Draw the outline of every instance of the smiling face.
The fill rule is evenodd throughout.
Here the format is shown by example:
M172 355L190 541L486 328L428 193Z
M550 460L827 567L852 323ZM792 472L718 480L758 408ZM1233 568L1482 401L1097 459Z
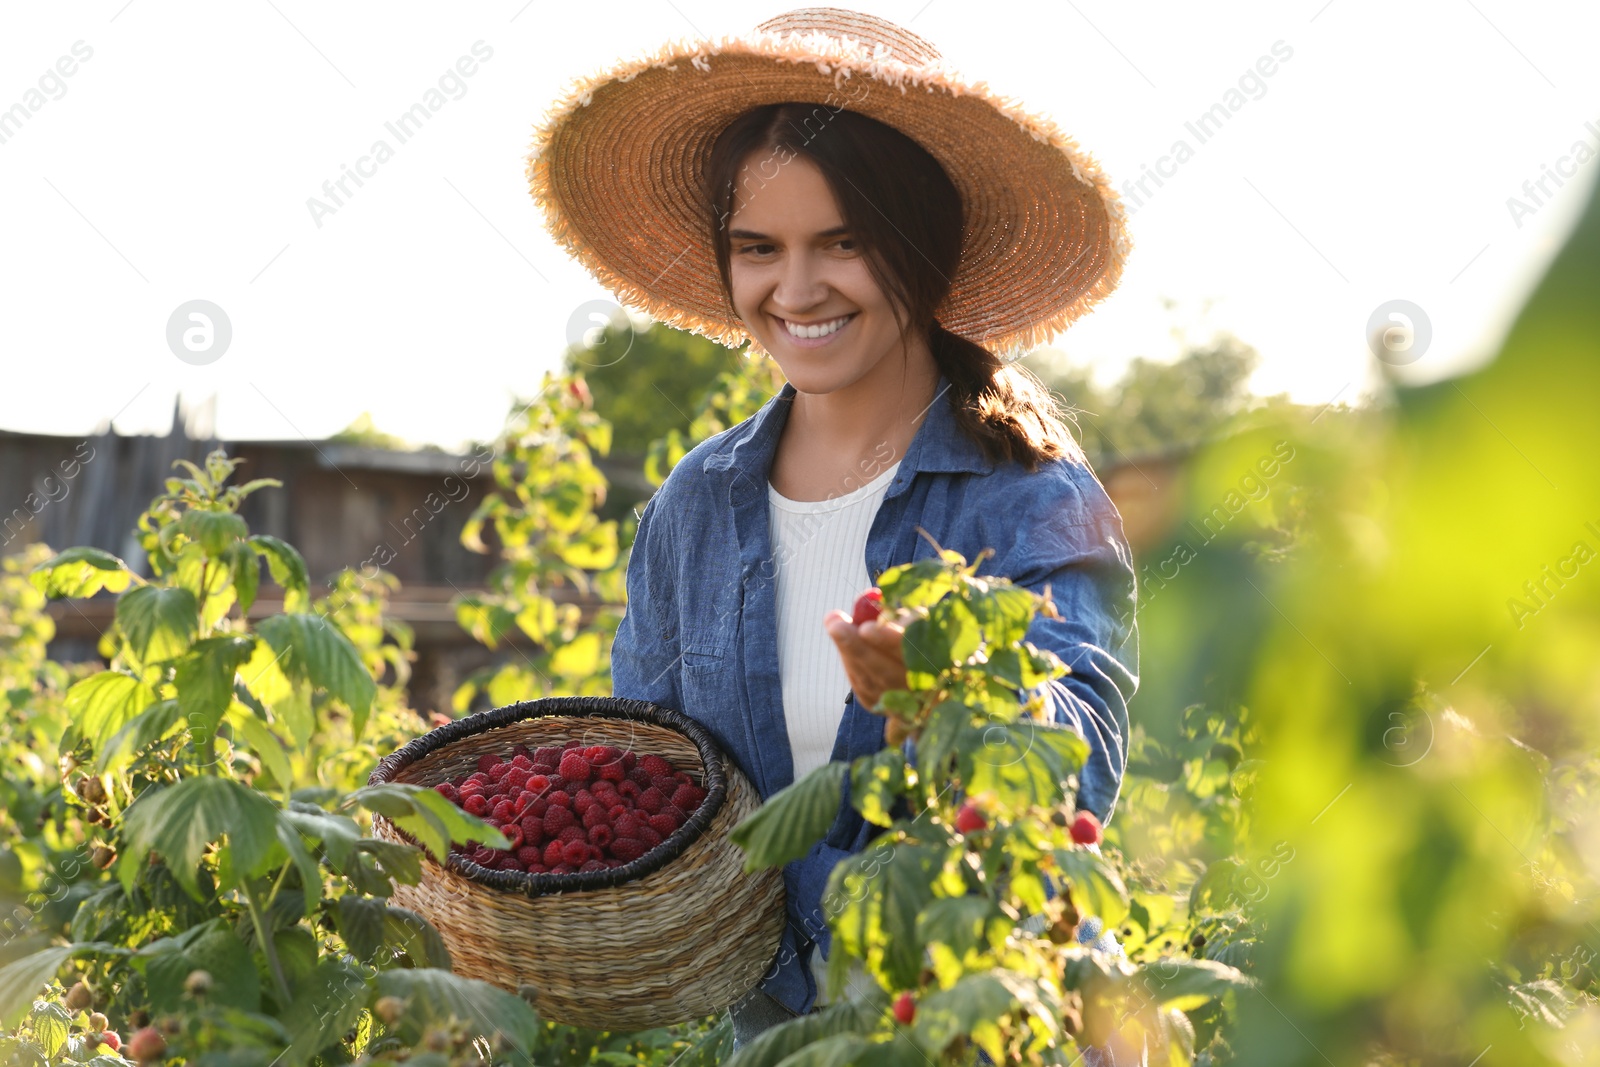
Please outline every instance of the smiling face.
M740 181L728 222L730 245L729 271L734 307L757 342L777 361L784 375L799 392L824 394L855 384L875 370L897 372L904 359L901 334L889 299L872 275L859 241L852 235L821 170L805 156L791 155L770 178L763 177L774 161L770 151L747 156L741 176L764 175L760 180Z

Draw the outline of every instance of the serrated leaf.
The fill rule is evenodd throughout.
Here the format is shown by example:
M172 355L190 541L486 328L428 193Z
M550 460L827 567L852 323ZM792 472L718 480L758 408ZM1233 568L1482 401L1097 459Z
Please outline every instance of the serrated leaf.
M226 853L235 879L261 874L278 841L279 809L261 794L233 780L208 775L188 779L143 795L126 811L123 830L124 846L117 870L125 888L131 892L133 877L151 850L159 853L174 878L196 900L202 899L196 877L207 847L227 836Z
M242 740L245 746L259 758L263 767L281 789L289 789L293 783L293 771L282 741L249 709L236 701L230 705L226 719L236 732L236 738Z
M744 870L752 871L783 864L802 857L828 833L839 813L847 764L830 761L774 795L731 830L730 839L746 851Z
M409 1034L433 1027L448 1027L453 1020L462 1021L471 1033L489 1035L499 1032L504 1034L514 1047L529 1053L539 1039L541 1027L538 1017L524 999L482 981L464 978L443 970L428 968L382 970L376 980L378 995L402 998L407 1007L402 1028L403 1033Z
M221 558L231 545L241 542L248 536L248 527L242 518L235 513L191 508L185 512L176 525L177 531L197 543L208 556L214 559Z
M228 545L222 557L232 576L236 598L242 615L247 617L258 593L260 578L260 562L252 545L244 540Z
M206 994L208 1003L253 1012L260 1008L260 986L258 974L249 949L226 920L217 918L189 929L176 936L152 943L139 950L139 956L152 1006L155 1012L181 1011L186 1005L185 984L192 971L203 970L212 976L211 990Z
M261 620L256 632L276 655L278 668L291 680L304 680L325 690L351 708L355 738L359 740L376 693L376 685L354 646L337 627L323 617L313 614L284 614Z
M929 1054L939 1057L957 1036L973 1036L980 1025L1005 1016L1018 1006L1018 999L1006 984L994 973L967 974L949 988L927 995L918 1005L912 1039ZM979 1038L981 1045L995 1063L1005 1058L997 1040L992 1044Z
M989 897L977 895L936 899L930 902L917 917L917 938L925 944L935 942L947 946L958 958L988 943L987 928L991 920L1002 915Z
M48 1057L53 1058L65 1044L70 1032L72 1016L63 1005L49 1002L38 1002L29 1016L29 1024L35 1039Z
M75 683L68 689L65 699L68 714L76 726L79 735L100 751L130 721L156 700L156 693L133 676L116 671L103 671Z
M271 577L285 592L284 611L288 613L304 612L310 605L308 573L304 560L293 546L275 537L259 534L249 538L248 542L257 553L267 561Z
M349 816L326 811L314 804L292 799L289 808L283 815L284 820L295 827L303 835L320 842L331 867L341 871L349 864L361 835L360 826Z
M296 984L296 995L284 1015L291 1023L289 1028L293 1036L285 1057L287 1063L298 1066L311 1063L318 1052L337 1044L357 1022L371 997L371 988L365 975L346 961L333 957L318 960L309 974Z
M870 1034L876 1029L888 1005L888 995L873 985L861 998L837 1001L816 1012L801 1016L765 1030L725 1061L722 1067L773 1067L813 1043L838 1034Z
M31 582L39 591L52 598L67 597L84 598L93 596L103 589L118 593L128 588L133 576L121 559L103 550L89 547L74 547L66 550L33 568L29 576Z
M233 700L235 672L253 655L256 644L255 638L247 635L225 635L200 640L176 663L175 680L180 708L196 734L205 737L214 735L223 715Z
M136 755L148 745L167 735L184 719L176 699L166 699L151 705L119 729L98 752L95 767L96 774L115 773L128 765Z
M886 828L894 822L891 809L896 801L904 795L906 783L904 754L897 748L885 748L873 754L857 758L850 766L851 804L867 821Z
M363 788L351 794L346 802L357 803L383 816L416 839L438 862L443 863L451 842L481 841L494 848L506 848L509 842L494 826L467 813L432 789L399 783L387 783Z
M841 860L832 870L823 897L824 907L832 916L834 950L859 959L890 988L915 987L923 962L923 947L917 936L917 916L933 899L933 885L950 854L947 846L880 842Z
M1173 956L1164 956L1141 967L1135 980L1150 990L1161 1007L1191 1010L1231 990L1248 988L1254 985L1253 980L1235 968L1213 960Z
M1102 856L1083 848L1057 849L1053 854L1058 869L1071 883L1071 893L1083 914L1100 917L1106 928L1116 927L1127 915L1130 907L1128 892L1116 869Z
M145 585L123 594L118 600L115 613L118 626L140 663L157 663L174 658L188 649L198 630L198 602L188 589Z

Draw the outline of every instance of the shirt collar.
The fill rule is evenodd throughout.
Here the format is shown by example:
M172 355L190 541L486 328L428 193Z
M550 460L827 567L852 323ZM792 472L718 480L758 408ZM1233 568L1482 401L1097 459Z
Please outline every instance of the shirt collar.
M936 385L934 398L903 457L897 487L909 484L911 474L917 471L990 474L995 464L958 425L949 380L940 372ZM796 391L787 381L779 392L771 398L749 420L731 431L717 449L707 454L702 467L706 473L738 472L748 476L739 482L764 482Z

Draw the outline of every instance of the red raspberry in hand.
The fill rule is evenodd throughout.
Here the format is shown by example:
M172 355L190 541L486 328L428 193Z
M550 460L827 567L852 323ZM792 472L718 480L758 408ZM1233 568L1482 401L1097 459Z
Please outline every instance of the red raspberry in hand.
M893 1004L893 1014L900 1025L906 1026L911 1025L915 1017L916 1011L915 999L910 992L906 991L901 993Z
M881 615L883 598L881 590L874 586L864 592L857 598L853 607L852 623L858 626L868 621L876 619Z
M968 802L963 804L956 815L955 824L957 830L964 834L981 830L987 827L986 819L980 810L972 803Z
M1076 843L1085 845L1099 843L1102 838L1102 827L1098 818L1090 811L1085 810L1078 812L1070 828L1071 837Z

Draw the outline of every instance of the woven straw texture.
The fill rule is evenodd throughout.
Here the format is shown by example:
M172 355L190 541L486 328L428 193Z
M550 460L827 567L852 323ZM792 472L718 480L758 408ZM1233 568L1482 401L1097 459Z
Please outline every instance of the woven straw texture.
M756 106L793 100L818 104L804 138L824 135L830 116L846 108L893 126L922 144L945 168L963 199L965 232L961 264L936 318L944 327L1004 354L1015 354L1047 340L1115 290L1131 247L1121 200L1096 162L1048 118L955 73L928 42L884 19L839 9L807 7L767 21L749 35L667 44L656 52L573 83L536 127L526 169L531 193L556 239L623 302L667 323L734 347L752 338L720 289L704 198L704 168L715 136L737 115Z
M392 903L418 912L440 931L456 973L527 995L543 1017L565 1024L622 1032L682 1023L723 1009L746 993L766 972L777 950L786 916L781 870L744 873L743 852L726 838L731 829L760 804L755 788L719 751L707 730L684 715L640 701L612 698L564 697L531 701L464 718L423 736L380 762L369 781L430 785L471 773L484 752L508 758L514 744L559 746L570 738L663 756L704 786L709 795L681 829L640 859L613 870L550 876L490 870L453 853L444 868L425 855L419 885L397 885ZM387 840L412 841L389 821L374 815L374 835Z

